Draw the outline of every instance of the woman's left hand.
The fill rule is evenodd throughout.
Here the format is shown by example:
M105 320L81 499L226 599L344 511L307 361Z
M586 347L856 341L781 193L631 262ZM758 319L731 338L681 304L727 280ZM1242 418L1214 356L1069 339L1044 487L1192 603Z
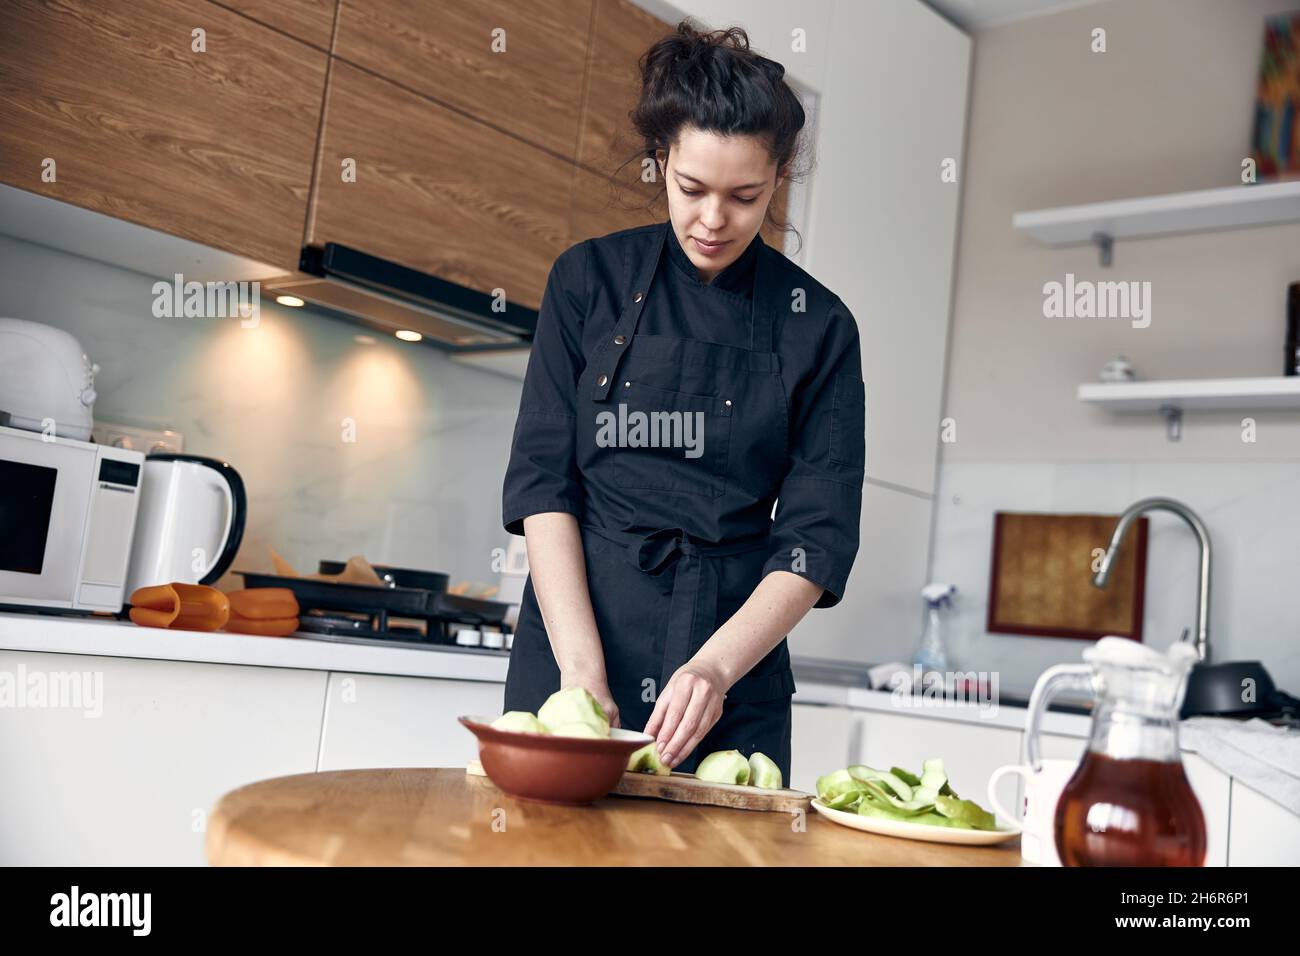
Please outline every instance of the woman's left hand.
M644 732L656 738L661 759L670 768L688 757L721 716L724 696L722 679L709 668L697 663L687 663L677 670L659 695Z

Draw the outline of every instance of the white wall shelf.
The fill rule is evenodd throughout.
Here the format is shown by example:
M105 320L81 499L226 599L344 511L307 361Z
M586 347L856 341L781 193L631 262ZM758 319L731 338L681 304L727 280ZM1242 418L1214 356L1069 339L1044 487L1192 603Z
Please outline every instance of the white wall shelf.
M1099 406L1113 412L1159 412L1165 416L1170 440L1179 440L1181 428L1181 416L1184 411L1256 411L1282 409L1300 409L1300 376L1279 376L1275 377L1175 380L1107 383L1086 383L1078 386L1077 400Z
M1213 189L1018 212L1013 215L1013 227L1046 245L1056 247L1094 242L1101 248L1103 265L1110 265L1110 247L1113 240L1260 226L1300 221L1300 180L1235 186Z

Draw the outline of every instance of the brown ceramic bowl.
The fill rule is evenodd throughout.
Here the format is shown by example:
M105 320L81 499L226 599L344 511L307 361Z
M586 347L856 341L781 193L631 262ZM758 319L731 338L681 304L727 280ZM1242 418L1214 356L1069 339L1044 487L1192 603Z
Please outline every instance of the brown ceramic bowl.
M480 761L487 776L506 793L522 799L555 804L588 804L605 795L617 785L632 753L653 741L651 735L612 727L609 739L558 736L495 729L489 725L495 717L463 716L459 719L479 740Z

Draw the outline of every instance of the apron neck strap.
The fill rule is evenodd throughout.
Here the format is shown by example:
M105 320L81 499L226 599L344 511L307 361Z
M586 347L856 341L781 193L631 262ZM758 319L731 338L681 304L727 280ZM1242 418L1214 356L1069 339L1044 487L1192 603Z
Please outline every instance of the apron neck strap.
M759 237L760 245L756 262L751 304L751 353L770 353L773 349L773 328L779 291L776 280L779 273L774 262L769 261L774 253Z

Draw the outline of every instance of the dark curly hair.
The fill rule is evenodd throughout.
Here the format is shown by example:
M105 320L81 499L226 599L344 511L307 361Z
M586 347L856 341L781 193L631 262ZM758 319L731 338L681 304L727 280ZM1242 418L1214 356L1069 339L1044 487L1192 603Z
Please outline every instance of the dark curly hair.
M777 174L793 179L804 175L793 168L804 147L800 138L807 119L799 98L784 79L785 66L750 49L747 32L741 27L702 33L689 18L680 21L674 31L654 43L639 59L642 92L629 117L641 144L636 153L622 164L654 157L659 149L669 152L685 125L721 135L753 135L759 137L776 164ZM766 219L779 231L795 231L788 221L778 221L768 204ZM664 196L662 189L652 200L652 204Z

